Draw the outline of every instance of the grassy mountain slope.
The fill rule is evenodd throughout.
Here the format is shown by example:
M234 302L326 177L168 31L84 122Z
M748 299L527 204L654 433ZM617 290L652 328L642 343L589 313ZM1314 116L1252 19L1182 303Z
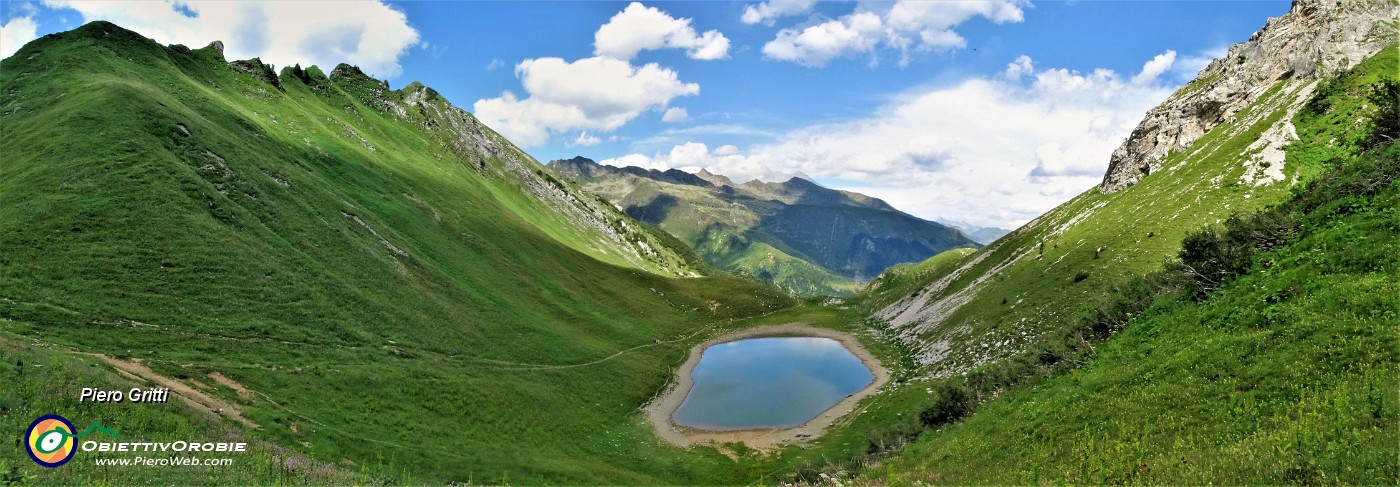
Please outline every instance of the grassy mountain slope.
M1282 153L1299 182L1278 190L1275 204L1241 207L1248 199L1208 193L1202 196L1238 209L1184 228L1160 256L1110 278L1099 291L1064 292L1079 274L1065 275L1065 286L1015 289L1005 284L1018 276L993 274L977 283L982 292L1009 292L985 306L1016 307L1016 292L1076 300L1061 305L1065 312L1040 324L1045 331L1002 350L933 348L910 338L909 330L875 318L870 324L911 357L877 401L865 404L839 437L844 455L831 454L821 469L795 469L785 478L823 484L834 478L849 485L1116 483L1193 484L1347 483L1389 485L1400 479L1400 457L1396 457L1400 350L1397 231L1400 227L1400 148L1358 157L1370 126L1389 126L1393 137L1400 132L1397 49L1392 45L1339 77L1323 80L1284 115L1299 136ZM874 311L956 283L1018 237L1013 235L987 249L951 251L916 265L894 266L851 303ZM1251 140L1237 140L1220 148L1240 151L1208 160L1231 166L1249 159ZM931 353L975 358L964 374L930 361ZM1391 78L1389 111L1377 111L1368 94L1383 79ZM1079 221L1108 226L1119 220L1096 221L1116 203L1109 202ZM1163 171L1118 194L1163 184ZM1108 258L1107 249L1099 256L1066 256L1084 263ZM1202 140L1217 148L1226 130ZM1190 208L1195 198L1178 195L1176 205ZM1105 276L1085 275L1080 285ZM1168 201L1140 201L1143 208ZM1039 249L1028 245L1034 263Z
M978 245L959 231L904 214L878 199L845 191L831 190L797 177L782 183L749 182L740 184L706 172L695 175L676 170L661 171L603 166L582 157L550 162L551 170L608 199L639 220L657 226L691 245L705 261L719 268L767 282L798 295L848 295L862 282L895 264L920 261L948 248Z
M283 446L259 440L205 415L181 401L135 407L125 403L73 402L84 387L124 391L146 385L100 367L98 359L55 350L43 343L0 335L0 382L6 385L0 392L0 411L23 421L20 432L37 416L61 411L81 429L91 423L77 424L78 417L90 422L95 420L111 425L119 421L123 427L111 426L117 434L142 440L171 442L197 438L210 441L249 443L250 452L234 467L197 465L180 468L113 468L95 465L94 457L120 458L125 455L86 452L55 471L39 469L9 440L0 451L0 484L23 485L30 483L89 485L93 484L132 485L142 483L187 484L196 478L217 479L226 484L255 485L302 483L331 484L366 484L380 480L372 473L314 460L300 454L291 453ZM4 423L8 434L11 425Z
M1182 255L1183 266L1168 266L1161 297L1104 344L1088 347L1085 366L1010 389L961 422L926 434L875 474L893 472L897 482L976 483L1322 484L1393 485L1400 482L1400 399L1400 233L1400 146L1391 146L1354 156L1334 153L1323 165L1325 171L1280 207L1192 234ZM1355 91L1344 83L1336 95L1319 98L1323 112L1299 116L1301 141L1289 153L1352 147L1331 144L1330 119L1337 105L1356 103ZM1400 81L1392 81L1389 105L1400 108ZM1224 267L1232 277L1216 278L1210 270Z
M1324 124L1313 124L1325 140L1336 139L1335 144L1281 152L1289 139L1268 135L1302 130L1297 118L1317 90L1342 89L1316 81L1283 79L1264 89L1259 100L1205 134L1186 150L1172 153L1154 173L1129 188L1109 194L1089 190L980 251L967 256L948 273L926 278L916 292L904 287L885 289L883 283L901 271L897 269L870 284L866 305L920 349L919 360L936 376L955 374L1026 349L1057 328L1087 312L1117 281L1149 271L1175 255L1188 231L1225 220L1230 214L1254 212L1287 196L1289 187L1318 173L1326 160L1339 154L1347 141L1357 137L1362 102L1356 96L1339 98ZM1355 91L1394 70L1396 56L1393 46L1363 63L1342 84ZM1273 162L1263 154L1277 149L1282 161Z
M857 298L869 309L884 310L889 327L915 349L925 376L894 386L870 412L886 416L903 408L905 423L867 440L869 459L837 468L861 473L871 483L1324 483L1394 484L1400 477L1400 460L1396 457L1400 348L1397 231L1400 227L1400 148L1364 150L1376 126L1396 127L1397 48L1393 44L1339 76L1318 81L1282 81L1264 89L1260 101L1164 162L1163 169L1114 194L1090 191L981 251L943 254L920 265L893 267ZM1279 145L1284 183L1264 181L1264 152L1282 127L1294 130L1298 139ZM1370 95L1388 78L1389 103ZM1200 262L1227 261L1224 271Z
M681 458L652 441L635 410L668 380L669 370L706 328L792 305L790 298L730 276L676 279L664 275L694 275L706 268L672 240L555 178L514 147L420 84L393 91L344 64L327 76L317 69L283 69L280 77L257 61L225 63L217 45L195 50L158 44L111 24L101 22L35 40L0 65L0 332L68 349L132 360L238 405L260 429L252 434L317 459L429 482L702 482L723 480L729 460L704 451ZM215 371L255 392L245 397L210 383ZM0 429L19 434L32 418L5 414ZM117 415L114 427L142 435Z

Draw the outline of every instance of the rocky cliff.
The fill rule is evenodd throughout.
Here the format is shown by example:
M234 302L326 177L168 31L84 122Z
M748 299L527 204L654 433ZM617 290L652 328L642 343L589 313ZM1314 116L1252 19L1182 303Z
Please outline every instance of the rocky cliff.
M1247 41L1231 47L1224 58L1214 60L1192 81L1165 102L1151 110L1119 148L1112 153L1109 167L1099 188L1105 194L1129 187L1160 168L1169 153L1186 149L1196 140L1256 101L1277 81L1311 82L1350 68L1396 39L1396 20L1400 15L1400 7L1390 0L1295 0L1289 12L1282 16L1271 19ZM1279 143L1286 142L1288 130L1281 126L1275 138ZM1312 90L1297 90L1297 103L1305 100ZM1264 152L1282 154L1275 148L1264 147Z

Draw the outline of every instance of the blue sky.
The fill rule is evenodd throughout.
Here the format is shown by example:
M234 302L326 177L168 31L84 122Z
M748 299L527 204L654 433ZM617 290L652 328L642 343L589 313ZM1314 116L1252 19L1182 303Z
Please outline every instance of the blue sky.
M90 20L107 19L164 42L198 46L223 39L230 58L259 56L277 65L353 63L399 87L416 80L433 87L543 161L581 155L611 164L713 171L736 178L780 180L800 170L826 185L872 194L918 216L1006 227L1017 226L1096 184L1110 155L1145 112L1191 78L1209 61L1289 9L1289 1L1129 2L1099 1L1060 2L986 1L813 2L809 0L679 2L369 2L354 3L114 2L45 2L4 2L0 14L0 55L8 55L34 36L70 29Z

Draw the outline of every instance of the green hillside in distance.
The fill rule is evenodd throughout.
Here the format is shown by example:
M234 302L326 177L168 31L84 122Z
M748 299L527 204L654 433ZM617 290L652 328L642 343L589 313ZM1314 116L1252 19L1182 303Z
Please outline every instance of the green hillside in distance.
M908 215L878 199L856 193L826 188L798 176L779 184L753 180L738 185L726 177L704 171L694 174L674 169L663 171L601 165L583 157L549 162L550 170L611 202L636 219L655 226L689 244L710 265L768 283L799 296L849 295L859 286L894 264L917 262L952 248L977 247L977 243L956 229Z
M218 43L198 49L162 45L108 22L36 39L0 64L0 332L9 343L52 350L72 360L98 354L142 365L239 408L252 427L225 417L224 425L327 465L381 477L374 482L467 483L714 483L735 481L731 461L710 449L684 457L658 446L636 413L705 334L795 304L791 298L757 283L714 272L680 243L562 180L430 89L416 83L394 90L350 66L273 69L256 60L226 62ZM100 420L133 438L179 437L182 425L108 411L96 419L70 401L1 403L0 431L14 439L41 413L69 414L77 422ZM15 441L0 445L6 465L48 483L144 482L78 468L47 471L29 462ZM72 399L85 384L69 381L45 385ZM278 476L231 476L224 482L273 482ZM213 378L216 373L251 392L245 395Z

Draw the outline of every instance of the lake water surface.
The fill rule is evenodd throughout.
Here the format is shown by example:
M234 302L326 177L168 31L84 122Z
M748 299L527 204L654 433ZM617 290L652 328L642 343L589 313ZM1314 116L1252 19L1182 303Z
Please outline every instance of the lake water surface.
M691 374L693 385L682 404L673 414L672 421L679 425L711 430L730 430L795 427L810 420L848 396L863 389L875 379L872 372L854 355L839 342L828 338L802 337L770 337L745 339L714 345L706 349Z

